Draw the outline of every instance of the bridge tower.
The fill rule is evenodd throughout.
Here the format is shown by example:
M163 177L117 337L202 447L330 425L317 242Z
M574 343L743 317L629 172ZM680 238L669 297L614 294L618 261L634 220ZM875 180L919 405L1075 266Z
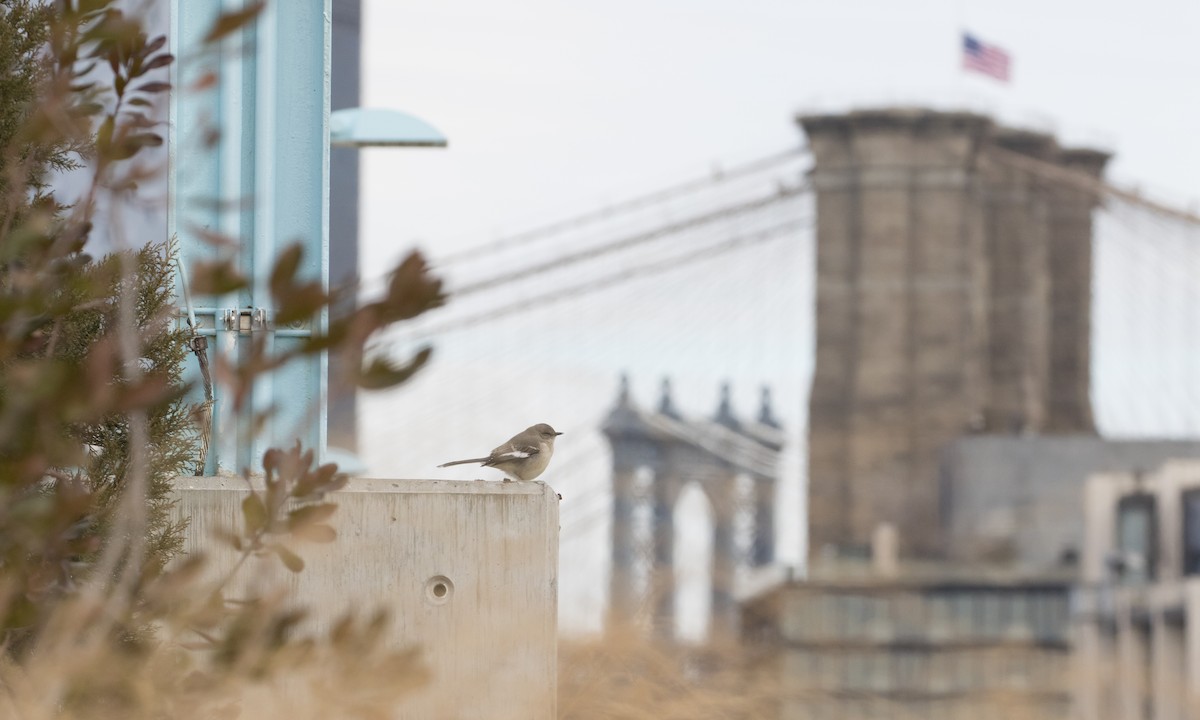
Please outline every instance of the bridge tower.
M909 556L941 557L939 451L956 436L972 432L1094 434L1089 394L1090 340L1091 213L1096 199L1085 192L1050 188L1031 174L989 160L992 152L1016 154L1100 176L1108 156L1093 150L1062 150L1049 135L999 128L980 114L912 109L893 109L800 117L815 163L812 175L817 207L816 358L809 412L809 552L857 553L865 549L875 528L887 522L898 529L903 552Z
M696 483L708 499L713 512L712 537L710 637L732 637L738 626L734 594L740 574L774 562L774 498L783 433L772 411L769 390L763 389L760 411L756 421L745 424L733 414L728 384L723 387L718 411L711 420L686 420L674 406L669 380L664 382L657 412L644 412L631 401L627 378L622 378L618 401L603 426L613 452L612 565L610 584L610 614L615 622L647 620L655 631L668 638L673 635L675 591L675 508L682 490L690 483Z

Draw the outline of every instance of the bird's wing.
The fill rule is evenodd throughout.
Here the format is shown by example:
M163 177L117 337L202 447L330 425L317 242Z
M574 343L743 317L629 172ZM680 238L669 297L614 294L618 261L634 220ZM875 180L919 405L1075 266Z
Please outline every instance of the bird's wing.
M485 465L495 465L500 463L532 457L540 452L540 448L534 445L518 444L509 443L493 450Z

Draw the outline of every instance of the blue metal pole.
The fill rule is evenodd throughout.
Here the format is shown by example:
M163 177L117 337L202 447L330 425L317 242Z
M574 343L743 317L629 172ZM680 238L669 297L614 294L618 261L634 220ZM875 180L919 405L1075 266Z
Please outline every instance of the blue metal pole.
M169 230L178 240L184 264L189 268L222 252L202 239L202 232L222 233L240 242L239 269L253 281L248 289L227 296L194 298L201 332L214 336L210 352L233 365L243 360L255 334L263 334L267 348L282 351L301 343L309 332L323 330L327 317L315 318L316 326L275 327L268 278L278 252L293 242L302 242L306 253L298 275L327 282L331 0L308 0L270 4L253 23L221 41L220 48L203 49L202 38L219 15L243 7L237 0L173 0L170 38L176 58L170 114ZM325 395L325 359L323 355L294 364L257 383L246 411L235 414L218 384L212 444L204 472L211 475L258 468L264 448L299 441L323 454L326 440ZM216 89L194 90L197 81L211 71L218 78ZM272 419L256 433L255 418L267 414ZM215 147L208 141L216 130ZM189 366L192 379L199 373Z

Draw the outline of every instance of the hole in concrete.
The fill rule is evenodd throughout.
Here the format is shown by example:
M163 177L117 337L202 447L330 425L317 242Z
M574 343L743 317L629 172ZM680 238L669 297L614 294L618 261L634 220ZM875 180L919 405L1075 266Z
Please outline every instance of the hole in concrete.
M427 599L434 604L443 604L449 600L453 593L453 584L447 577L439 575L431 578L425 583L425 588Z

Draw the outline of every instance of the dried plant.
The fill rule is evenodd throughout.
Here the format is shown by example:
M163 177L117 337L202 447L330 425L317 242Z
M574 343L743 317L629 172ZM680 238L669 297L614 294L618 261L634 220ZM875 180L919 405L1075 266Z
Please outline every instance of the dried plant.
M274 698L310 698L291 714L381 716L425 677L415 653L381 646L383 616L346 617L323 636L303 629L304 610L269 592L234 598L230 594L234 574L250 562L280 561L293 572L304 568L292 541L334 542L327 495L346 481L333 465L317 466L311 448L270 449L262 459L265 476L243 503L242 527L224 539L241 553L234 571L214 580L199 556L178 558L184 519L173 517L170 481L196 465L197 441L181 378L191 338L174 323L174 247L166 238L128 237L109 229L115 251L98 259L88 254L96 215L137 199L138 186L160 170L145 152L164 143L153 108L171 88L162 75L173 61L163 36L149 37L138 18L122 13L113 0L0 0L0 495L0 634L6 651L0 660L0 706L24 717L226 717ZM384 388L404 382L431 357L427 347L403 362L367 355L368 342L390 324L414 317L444 301L443 292L420 255L413 253L397 266L385 296L342 315L298 347L276 352L257 337L240 363L217 362L214 374L237 411L261 376L317 352L341 352L357 386ZM300 275L301 251L298 245L282 252L269 275L277 322L310 321L326 312L339 295ZM220 293L247 284L230 254L196 270L190 284L196 293ZM78 199L63 203L54 195L54 173L84 167L90 180ZM218 18L206 38L213 44L255 20L258 4Z

